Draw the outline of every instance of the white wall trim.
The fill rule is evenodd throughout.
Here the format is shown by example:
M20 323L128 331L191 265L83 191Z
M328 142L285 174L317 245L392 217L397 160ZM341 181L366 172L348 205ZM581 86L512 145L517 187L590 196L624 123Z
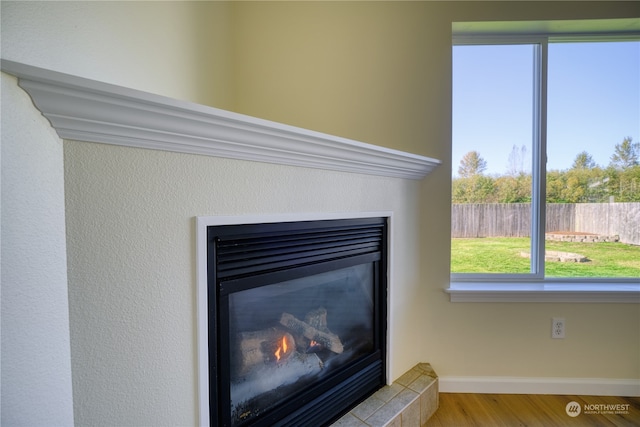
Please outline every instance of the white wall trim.
M229 158L401 178L422 179L441 161L435 159L299 128L197 104L178 100L2 59L2 71L18 77L20 86L31 96L36 106L51 123L61 138L66 139Z
M450 287L443 290L450 295L450 302L555 302L578 303L640 303L640 286L635 279L626 279L592 282L583 279L562 282L549 280L534 282L451 282Z
M317 213L302 213L220 216L200 216L195 218L196 224L196 271L197 293L197 343L198 375L198 402L199 426L209 426L210 415L209 400L209 350L208 346L207 259L207 226L286 222L383 217L388 219L388 242L389 248L393 248L393 211L376 211L373 212ZM393 261L392 256L393 250L388 250L387 285L387 358L386 362L387 382L392 378L391 365L392 349L391 322L392 318L390 310L392 306L391 299Z
M541 394L564 395L621 396L640 396L640 379L575 378L565 378L503 377L473 377L439 376L439 391L446 393L481 393L504 394Z

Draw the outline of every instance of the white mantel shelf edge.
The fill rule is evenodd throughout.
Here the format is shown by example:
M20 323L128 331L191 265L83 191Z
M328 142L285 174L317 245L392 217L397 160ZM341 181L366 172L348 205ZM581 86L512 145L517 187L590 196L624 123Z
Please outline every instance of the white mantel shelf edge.
M3 59L1 63L2 71L18 78L19 84L31 97L35 105L50 122L62 139L109 144L296 166L420 180L440 164L439 160L308 130L201 105L61 73Z

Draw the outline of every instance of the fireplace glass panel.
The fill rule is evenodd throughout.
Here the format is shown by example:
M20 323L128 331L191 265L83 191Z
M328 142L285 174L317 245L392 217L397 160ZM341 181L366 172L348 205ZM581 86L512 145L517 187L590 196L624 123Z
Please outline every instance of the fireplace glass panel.
M328 379L344 368L375 351L375 261L318 274L230 293L228 297L230 366L230 394L231 425L239 426L305 391L320 379Z

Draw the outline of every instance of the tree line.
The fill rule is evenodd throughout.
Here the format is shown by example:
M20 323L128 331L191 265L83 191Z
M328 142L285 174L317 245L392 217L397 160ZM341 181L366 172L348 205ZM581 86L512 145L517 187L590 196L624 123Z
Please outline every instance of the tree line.
M590 154L586 151L579 152L570 169L546 171L547 203L606 203L612 199L617 202L640 202L640 143L634 143L631 137L626 137L622 143L616 145L608 165L604 167L597 165ZM454 178L452 184L452 203L531 203L531 191L532 179L531 174L523 169L523 161L526 157L526 149L514 146L509 158L509 166L507 174L500 176L485 175L487 164L478 151L471 151L462 157L458 170L459 177Z

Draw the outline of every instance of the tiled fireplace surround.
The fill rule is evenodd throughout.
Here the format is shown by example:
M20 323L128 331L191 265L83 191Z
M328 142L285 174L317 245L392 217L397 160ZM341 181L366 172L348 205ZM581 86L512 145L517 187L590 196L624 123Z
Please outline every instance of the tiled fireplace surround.
M393 384L383 387L336 422L332 427L422 427L438 408L438 377L429 363L419 363L395 381Z
M435 159L380 147L237 114L222 110L94 81L10 61L2 60L3 71L18 77L20 86L31 95L35 105L49 121L61 139L67 139L255 161L408 179L422 179L441 162ZM403 427L423 425L438 407L438 378L429 363L419 363L391 384L379 390L335 423L334 426L384 426Z

